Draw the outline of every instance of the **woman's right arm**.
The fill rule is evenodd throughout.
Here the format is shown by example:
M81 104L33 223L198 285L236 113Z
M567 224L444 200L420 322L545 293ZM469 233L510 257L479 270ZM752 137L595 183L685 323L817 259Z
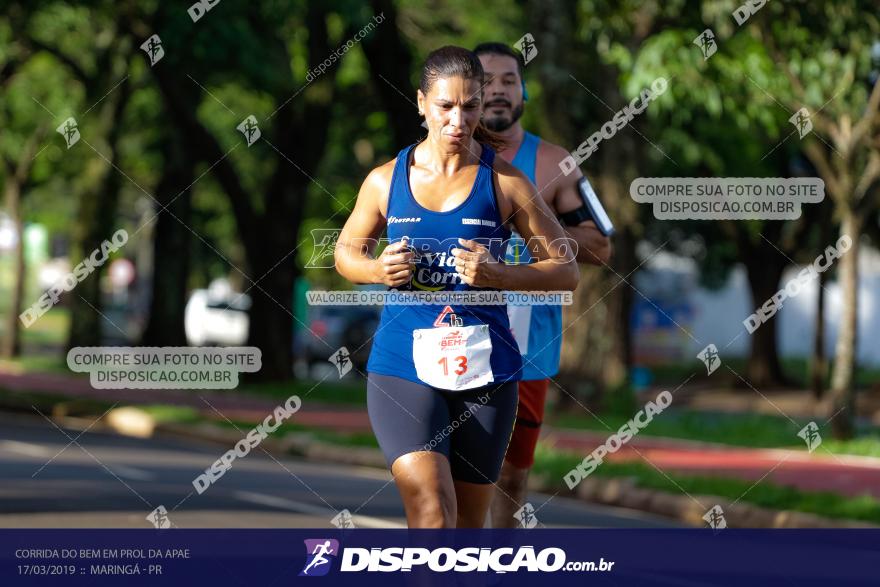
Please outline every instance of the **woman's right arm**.
M359 192L354 208L338 237L334 253L336 271L354 284L367 284L382 283L391 287L396 287L409 282L414 268L412 251L403 250L407 244L401 241L387 246L378 258L373 257L379 238L386 226L385 210L393 172L394 160L373 170L364 181Z

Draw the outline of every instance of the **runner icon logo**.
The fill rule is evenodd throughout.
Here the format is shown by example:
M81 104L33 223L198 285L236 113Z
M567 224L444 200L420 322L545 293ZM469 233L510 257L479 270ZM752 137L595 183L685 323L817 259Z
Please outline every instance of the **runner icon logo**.
M803 428L796 435L804 440L810 453L811 453L820 445L822 441L818 425L813 421L811 421Z
M530 529L535 527L538 523L538 520L535 514L535 510L531 503L525 503L513 516L519 521L522 528Z
M696 356L703 362L707 369L707 374L710 375L717 369L721 362L719 356L717 348L714 344L709 344Z
M724 529L728 526L721 506L716 504L701 518L715 531L719 531Z
M339 544L337 540L333 539L306 539L304 542L306 547L307 557L306 563L299 576L324 576L329 572L332 561L339 553Z
M705 61L717 52L717 45L713 31L710 29L705 29L698 37L694 39L693 43L699 47Z
M161 60L164 55L164 49L160 37L154 34L146 40L140 47L148 56L150 60L151 67Z

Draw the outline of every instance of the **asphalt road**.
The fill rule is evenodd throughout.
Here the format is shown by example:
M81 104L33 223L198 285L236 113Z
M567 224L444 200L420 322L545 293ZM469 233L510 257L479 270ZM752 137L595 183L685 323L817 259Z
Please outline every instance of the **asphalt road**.
M146 518L157 506L164 506L169 521L179 528L311 528L332 527L332 520L343 509L350 511L355 527L405 528L403 506L389 472L371 468L311 462L289 457L277 458L257 448L246 457L235 461L232 468L200 495L191 482L230 447L173 438L140 439L100 432L63 428L36 414L30 415L0 414L0 528L46 527L61 528L153 528ZM668 527L676 524L641 512L589 504L563 497L536 493L529 496L541 527Z

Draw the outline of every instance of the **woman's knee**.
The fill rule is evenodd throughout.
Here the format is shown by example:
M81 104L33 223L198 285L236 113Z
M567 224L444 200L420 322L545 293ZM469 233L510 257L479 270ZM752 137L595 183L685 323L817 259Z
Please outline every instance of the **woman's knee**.
M395 461L392 471L397 485L403 499L410 527L433 528L452 528L456 526L457 508L455 491L449 470L448 463L444 457L435 453L424 453L420 455L410 454Z
M431 492L426 490L423 494L418 497L413 517L416 527L425 528L456 528L457 512L455 498L445 495L445 492Z

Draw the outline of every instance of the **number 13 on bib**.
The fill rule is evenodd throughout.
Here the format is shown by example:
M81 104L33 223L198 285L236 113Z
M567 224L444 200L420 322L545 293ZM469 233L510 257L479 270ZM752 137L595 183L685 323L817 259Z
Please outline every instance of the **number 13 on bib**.
M488 325L480 324L464 327L447 326L413 330L413 359L419 379L436 388L459 391L484 386L494 381L490 360L492 348Z

